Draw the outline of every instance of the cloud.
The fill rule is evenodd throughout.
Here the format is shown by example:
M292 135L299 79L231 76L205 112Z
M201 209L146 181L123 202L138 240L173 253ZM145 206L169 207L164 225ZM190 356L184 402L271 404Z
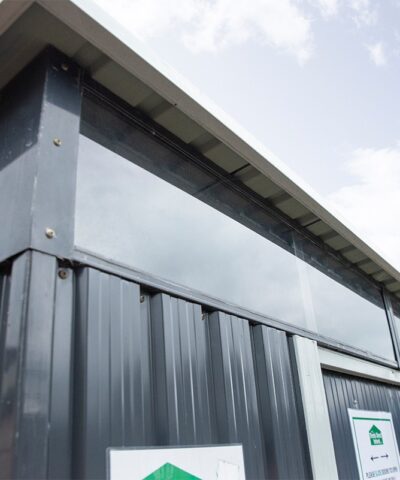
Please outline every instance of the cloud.
M319 9L320 13L325 17L335 16L338 12L338 0L309 0L309 3L313 6Z
M370 0L349 0L349 6L352 11L352 17L354 21L358 27L365 26L371 26L377 23L377 13L376 9L371 6Z
M213 2L207 2L194 31L186 34L185 38L186 46L195 51L217 51L226 47L242 43L249 39L257 39L261 42L268 44L294 55L301 64L310 58L312 51L312 38L310 21L291 0L237 0L233 2L229 0L217 0Z
M97 4L134 34L143 40L161 35L180 27L185 24L189 24L197 17L201 14L203 6L206 2L205 0L170 0L166 1L162 0L94 0Z
M348 166L348 171L354 179L353 185L344 187L333 193L328 198L335 207L345 215L364 237L379 248L392 263L400 270L400 251L399 247L400 235L400 223L398 219L400 215L400 144L392 148L374 149L370 148L358 148L352 154Z
M386 65L387 61L384 47L381 41L377 43L367 46L370 56L371 59L376 66L382 66Z
M313 55L313 37L311 29L311 19L299 8L297 0L168 0L118 0L95 0L98 4L135 34L144 40L171 32L178 35L192 52L216 52L239 45L251 40L266 44L295 57L301 65ZM336 0L317 0L328 8L330 4L334 4Z

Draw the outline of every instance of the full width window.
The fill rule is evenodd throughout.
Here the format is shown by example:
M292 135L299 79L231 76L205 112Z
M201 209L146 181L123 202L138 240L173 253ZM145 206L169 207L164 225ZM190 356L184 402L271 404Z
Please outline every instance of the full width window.
M278 320L313 331L338 341L392 360L394 356L386 315L380 292L364 278L349 271L337 260L328 257L257 202L205 164L200 164L145 132L124 113L103 105L94 98L85 98L79 150L76 217L76 247L80 249L198 291L207 295Z

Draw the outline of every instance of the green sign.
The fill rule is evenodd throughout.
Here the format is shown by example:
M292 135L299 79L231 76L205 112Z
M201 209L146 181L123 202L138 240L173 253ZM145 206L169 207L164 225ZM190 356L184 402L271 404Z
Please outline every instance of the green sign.
M198 477L194 476L183 470L169 463L165 463L165 464L155 471L149 475L142 480L202 480Z
M373 424L369 431L369 436L371 445L375 446L376 445L383 445L383 438L382 433L380 429L374 425Z

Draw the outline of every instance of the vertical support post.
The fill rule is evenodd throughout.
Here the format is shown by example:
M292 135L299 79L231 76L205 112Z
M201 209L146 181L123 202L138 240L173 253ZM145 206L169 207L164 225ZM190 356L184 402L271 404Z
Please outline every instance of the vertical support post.
M72 252L74 236L74 221L76 178L81 99L80 84L80 70L68 58L49 47L4 88L0 101L0 217L2 221L2 234L0 238L0 262L29 248L35 249L62 257L69 257Z
M7 288L7 298L1 300L3 305L1 329L0 394L0 478L30 479L35 478L70 478L71 472L72 308L73 289L72 276L63 278L57 276L57 257L68 258L72 254L74 242L74 216L81 99L79 68L65 56L49 47L4 88L0 102L0 217L2 221L2 231L0 237L0 261L21 254L13 260Z
M292 340L297 368L304 412L313 476L315 480L323 479L326 480L338 480L338 475L331 430L328 409L323 381L318 349L316 342L299 336L294 336Z

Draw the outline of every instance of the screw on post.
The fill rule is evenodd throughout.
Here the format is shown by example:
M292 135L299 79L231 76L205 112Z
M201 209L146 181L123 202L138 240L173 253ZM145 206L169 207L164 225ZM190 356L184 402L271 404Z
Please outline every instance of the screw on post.
M60 269L58 272L59 279L60 278L64 280L68 277L68 271L64 269Z
M55 231L51 228L46 228L45 233L46 237L50 239L53 239L55 236Z

